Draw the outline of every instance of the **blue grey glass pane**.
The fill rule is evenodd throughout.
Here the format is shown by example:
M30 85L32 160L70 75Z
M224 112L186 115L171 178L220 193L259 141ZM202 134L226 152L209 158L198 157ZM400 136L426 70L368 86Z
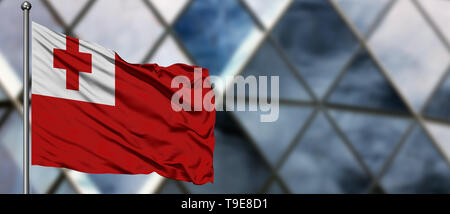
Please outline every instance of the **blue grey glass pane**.
M0 143L5 152L7 152L12 161L8 162L13 167L15 167L21 172L22 167L23 141L22 119L17 111L13 111L8 117L2 127L0 127ZM30 166L30 177L31 193L44 193L49 188L52 183L56 178L58 174L59 169L50 167ZM20 172L20 177L22 175ZM22 178L17 178L20 180Z
M264 183L270 175L267 166L262 163L264 162L254 149L244 138L241 132L234 123L231 117L225 112L216 112L215 136L214 163L214 184L209 183L202 185L195 185L191 183L184 183L192 193L222 193L226 194L231 193L256 193L260 191Z
M18 112L14 110L11 114L8 115L4 123L0 128L0 143L14 159L18 165L22 165L22 161L23 137L23 128L22 119Z
M436 24L437 26L444 35L446 37L447 41L450 41L450 26L449 19L448 15L449 15L448 11L450 10L450 2L448 1L443 0L439 0L437 1L420 1L420 3L423 7L427 13L433 20Z
M67 180L64 180L60 185L56 191L55 194L76 194L75 190L73 188Z
M318 95L322 96L333 80L354 51L357 45L357 42L351 33L327 1L321 0L301 0L293 3L275 28L273 33L277 41L286 52L289 57L309 84Z
M258 19L264 26L266 28L271 28L275 21L276 22L278 17L280 16L282 12L284 12L285 7L290 3L290 0L243 0L244 3L248 5L248 6Z
M280 170L281 175L293 193L362 193L367 189L370 183L370 179L346 146L338 136L322 113L317 116L317 117L309 129L296 147Z
M285 193L281 187L278 182L273 182L269 188L267 192L269 194L283 194Z
M1 162L5 164L5 168L2 169L0 174L4 174L5 177L0 178L5 180L5 182L9 182L13 185L10 187L5 187L1 182L0 188L5 188L13 193L22 193L23 189L21 184L22 178L22 147L23 136L22 127L22 121L17 111L13 111L7 118L4 124L0 128L0 149L2 154L0 156ZM11 181L11 180L19 182L17 184Z
M22 193L23 190L22 185L22 173L21 171L14 162L12 158L5 148L2 146L3 142L0 142L0 185L0 194Z
M279 76L279 96L281 99L298 100L310 100L305 88L301 85L300 81L295 77L273 47L270 43L266 41L262 45L254 57L247 66L242 75L247 78L250 75L254 75L259 81L258 76L267 76L268 86L267 93L270 98L271 92L271 83L270 76ZM249 92L246 92L247 97Z
M450 168L448 164L422 129L417 126L410 137L407 140L395 158L394 161L383 178L381 183L387 192L392 193L450 193Z
M379 71L368 54L364 51L359 53L349 68L346 74L342 78L328 99L329 102L333 103L380 109L391 111L407 112L407 108L401 100L399 96L383 75Z
M406 130L410 120L397 118L369 115L339 111L332 111L331 114L343 132L344 132L351 142L355 149L374 175L378 174L378 173L388 157L392 154L393 150L400 140Z
M259 121L262 114L270 114L266 112L258 111L251 112L249 111L242 112L236 111L231 113L235 114L237 119L257 144L260 149L273 166L275 166L297 134L311 113L313 109L294 106L279 105L279 116L277 121L265 123Z
M23 40L22 23L22 12L20 9L20 5L21 1L1 1L0 6L0 13L2 17L0 20L0 27L1 31L0 40L0 51L5 57L16 73L18 75L22 78L22 44ZM32 4L32 15L31 17L32 21L36 22L56 31L61 31L61 27L58 26L56 22L51 16L47 8L43 5L42 1L30 1Z
M437 90L428 107L426 108L425 113L428 116L432 116L430 117L445 119L450 120L450 75L448 76L447 76L445 80L438 90Z
M439 38L413 4L413 1L397 1L397 2L369 41L371 48L390 76L415 110L420 110L435 86L447 68L450 62L450 55Z
M86 14L82 21L76 26L75 31L81 39L98 44L106 48L113 50L126 61L132 63L140 63L143 58L148 52L155 42L163 32L163 28L161 24L149 10L143 1L100 0L97 1Z
M337 2L346 15L363 35L364 35L368 32L369 28L373 23L382 10L390 0L375 0L377 1L369 0L337 0Z
M175 181L171 180L168 180L164 185L160 193L163 194L183 194L183 193L178 186Z
M102 193L107 193L109 194L114 193L118 193L122 194L125 193L129 194L138 192L148 179L150 175L137 175L115 174L89 174L89 177L94 183Z
M219 75L228 61L233 55L240 45L249 34L254 25L251 18L236 0L205 0L203 1L194 1L190 7L180 18L175 25L174 28L183 42L189 52L192 54L199 66L201 66L210 70L210 74Z
M67 1L53 0L49 0L49 2L53 7L58 12L62 19L66 24L69 24L73 22L73 21L87 3L90 0L75 0Z
M446 157L448 161L449 159L450 161L450 140L449 142L450 136L450 125L449 123L431 122L426 122L426 126L428 130L435 140L436 144L437 142L439 148Z
M60 168L49 167L35 166L30 166L30 177L32 189L31 188L31 193L39 193L41 194L46 192L57 178L60 172Z

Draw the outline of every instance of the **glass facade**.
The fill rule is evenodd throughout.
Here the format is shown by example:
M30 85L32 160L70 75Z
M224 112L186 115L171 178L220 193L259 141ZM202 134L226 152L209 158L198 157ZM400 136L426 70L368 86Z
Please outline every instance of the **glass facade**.
M216 143L214 155L215 180L213 184L199 185L163 178L156 174L137 175L86 174L65 169L31 166L31 193L450 193L450 30L449 18L450 1L444 0L222 0L137 0L123 1L85 0L32 0L31 20L57 31L85 40L94 42L117 52L125 60L132 63L155 63L165 66L175 63L195 64L209 69L212 75L248 75L280 76L280 104L279 119L271 124L259 122L260 111L252 112L247 111L217 112L215 131ZM0 193L22 193L22 109L13 103L21 102L22 74L22 21L21 0L0 1L0 117ZM244 102L241 96L236 102Z

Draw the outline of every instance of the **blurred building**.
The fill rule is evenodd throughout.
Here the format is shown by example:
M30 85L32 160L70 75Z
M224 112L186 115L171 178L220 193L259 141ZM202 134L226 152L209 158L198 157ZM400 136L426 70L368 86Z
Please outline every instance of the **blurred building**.
M163 66L181 62L206 67L215 75L280 75L280 116L276 123L259 123L260 112L218 112L215 131L216 143L214 158L215 183L200 186L163 178L154 173L149 175L86 174L57 168L31 166L31 186L34 193L450 193L450 29L450 0L294 0L134 0L130 1L92 0L33 0L32 4L31 19L53 30L102 45L119 53L124 60L133 63L157 63ZM0 1L0 193L22 193L22 122L20 105L22 85L22 21L21 0Z

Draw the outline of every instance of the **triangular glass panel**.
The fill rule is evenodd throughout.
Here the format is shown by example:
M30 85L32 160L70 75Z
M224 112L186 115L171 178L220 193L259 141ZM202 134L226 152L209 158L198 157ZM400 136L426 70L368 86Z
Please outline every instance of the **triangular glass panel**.
M10 156L14 161L16 167L21 167L23 159L22 160L23 144L23 128L22 130L23 125L21 117L17 111L13 111L6 119L4 123L0 128L0 144L2 144L2 149L9 153Z
M82 9L88 2L88 0L71 0L67 1L53 0L49 0L49 2L54 8L58 14L63 20L65 24L69 26L71 24L78 14L80 14ZM34 4L33 2L33 6L34 8Z
M280 105L279 108L279 118L274 122L260 122L260 118L261 114L269 114L261 111L248 111L242 112L238 111L232 112L245 129L256 143L270 163L275 167L283 154L292 142L297 134L303 126L313 109L303 107Z
M73 188L71 184L66 180L64 180L59 186L55 193L56 194L75 194L77 193Z
M424 103L441 77L450 62L450 55L433 30L417 10L411 1L397 1L375 33L370 39L369 44L375 54L384 68L401 92L416 111L421 109Z
M214 162L214 183L209 183L202 185L195 185L191 183L187 183L183 182L192 193L219 193L223 194L234 193L256 193L261 190L264 183L270 175L270 171L254 148L245 138L242 132L236 128L235 122L227 112L216 112L216 121L214 133L215 137Z
M0 69L1 73L0 82L1 85L0 90L0 100L5 100L11 97L17 98L22 92L22 82L20 78L23 74L20 77L17 73L11 66L3 54L0 51Z
M361 193L367 190L371 180L344 143L342 141L321 112L317 117L303 137L298 143L280 170L281 175L288 186L293 193Z
M431 98L431 100L429 104L426 108L424 114L433 118L438 118L448 120L450 120L450 75L448 75L445 79L441 86Z
M150 0L155 6L159 12L164 18L166 22L170 23L174 21L174 20L179 14L179 13L185 6L189 1L190 0L162 0L164 1L158 0Z
M445 0L437 0L433 1L418 1L424 8L425 9L427 14L432 17L433 21L435 22L439 29L445 36L448 42L449 40L450 42L450 29L448 24L448 20L450 20L450 13L447 11L450 11L450 2Z
M33 185L32 186L31 193L46 193L48 189L52 186L53 183L57 178L60 173L61 169L52 167L32 166L30 166L30 179Z
M405 119L388 117L389 116L371 115L339 111L330 111L333 117L341 129L346 135L351 142L356 151L370 169L373 175L377 175L388 158L392 153L395 147L399 142L407 128L409 120Z
M0 185L0 193L5 194L13 194L22 193L23 189L22 184L22 171L17 165L12 158L5 148L2 146L3 142L0 142Z
M271 0L244 0L247 5L251 8L253 12L264 25L266 28L270 28L273 25L280 14L288 5L290 1L291 0L279 0L275 1Z
M217 1L210 0L208 1L193 1L189 7L181 16L174 25L174 29L186 48L195 59L197 65L209 69L211 75L222 75L228 69L227 66L237 66L250 54L247 49L249 49L247 42L253 43L260 38L259 34L254 32L259 32L248 13L243 9L241 5L237 0ZM242 46L246 50L241 51ZM235 57L236 53L240 57Z
M426 124L428 129L436 140L440 149L444 154L449 162L450 162L450 125L448 124L442 124L429 122L427 123Z
M143 1L138 1L98 0L92 7L83 19L77 26L74 31L78 34L80 39L96 43L109 49L113 50L126 61L132 63L141 63L142 60L162 34L164 29L161 23L156 19L155 15L151 13Z
M17 111L13 111L8 117L5 122L0 128L0 144L3 144L1 149L8 153L13 162L9 163L15 163L11 166L21 169L23 161L22 157L23 147L23 142L22 119ZM57 178L60 169L56 168L48 167L30 166L30 175L31 193L45 193L47 189L51 186L52 182ZM21 172L20 176L22 176L22 172Z
M271 76L279 76L279 98L283 99L292 100L311 100L306 90L299 81L289 69L287 65L283 61L274 48L269 42L265 41L247 66L242 74L243 77L246 78L251 75L255 76L259 86L259 76L267 76L267 94L270 98L271 92ZM246 94L248 97L248 91L246 87Z
M350 66L328 99L329 103L334 103L346 105L379 109L389 111L408 112L407 108L393 88L386 79L379 71L368 54L364 51L359 53Z
M343 21L330 5L328 1L322 0L305 0L301 1L294 1L283 17L274 28L273 35L290 59L295 65L300 73L316 93L319 97L323 96L326 90L331 84L343 66L348 60L356 48L358 43Z
M385 190L389 193L450 193L450 167L446 161L441 155L425 133L420 127L416 126L412 133L394 159L387 172L382 178L381 183Z
M155 63L159 65L160 66L169 66L173 64L179 63L192 64L186 56L172 37L173 36L170 36L166 37L161 45L157 50L152 58L149 63Z
M118 174L87 174L92 181L95 185L102 193L111 194L115 193L124 194L129 194L138 193L144 185L151 175L149 174L134 175Z
M366 35L370 27L385 7L391 0L379 0L375 1L371 0L337 0L336 2L339 4L340 8L344 11L346 15L363 35Z

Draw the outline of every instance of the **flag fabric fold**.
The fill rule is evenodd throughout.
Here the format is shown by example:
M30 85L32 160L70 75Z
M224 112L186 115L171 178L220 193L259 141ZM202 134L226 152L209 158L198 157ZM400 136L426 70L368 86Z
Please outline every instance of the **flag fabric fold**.
M187 89L196 94L195 90L201 90L202 100L211 89L209 82L207 69L202 69L201 75L194 75L197 67L183 64L176 64L166 67L155 64L130 64L123 60L114 52L100 46L54 32L38 24L32 23L32 94L31 98L32 164L36 165L67 168L88 173L145 174L155 172L165 177L201 184L213 181L213 166L215 110L187 111L175 111L172 107L171 97L180 89L171 87L173 78L180 75L187 77L193 86L198 80L210 87L191 87ZM188 100L189 105L195 105Z

